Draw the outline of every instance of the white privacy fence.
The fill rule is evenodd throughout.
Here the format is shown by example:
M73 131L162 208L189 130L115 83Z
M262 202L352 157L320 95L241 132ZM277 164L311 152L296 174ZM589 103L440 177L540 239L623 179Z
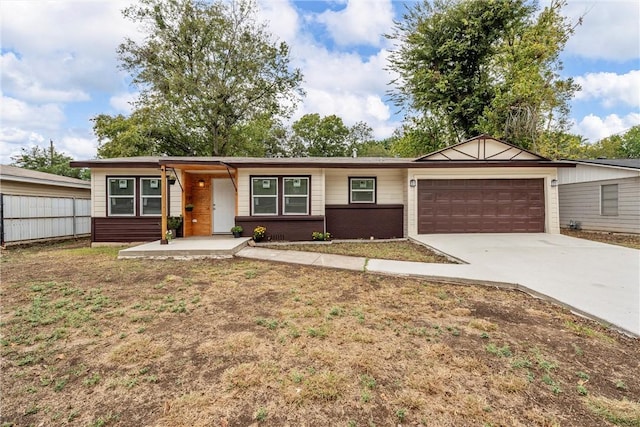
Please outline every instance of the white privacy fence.
M23 242L44 239L49 239L87 235L91 234L91 199L79 199L67 197L48 197L7 195L1 194L0 199L0 236L3 244Z

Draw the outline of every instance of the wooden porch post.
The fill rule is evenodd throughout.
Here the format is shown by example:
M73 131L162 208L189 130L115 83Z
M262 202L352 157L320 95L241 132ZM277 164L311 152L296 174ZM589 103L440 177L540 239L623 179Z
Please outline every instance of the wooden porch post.
M166 173L166 166L161 164L161 235L161 244L168 244L168 241L166 237L167 225L167 211L166 207L167 201L167 187L168 183Z

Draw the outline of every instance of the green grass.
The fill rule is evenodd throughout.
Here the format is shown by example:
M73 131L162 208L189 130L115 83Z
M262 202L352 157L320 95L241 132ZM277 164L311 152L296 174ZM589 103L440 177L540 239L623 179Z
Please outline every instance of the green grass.
M451 263L447 258L434 252L419 244L404 240L397 241L380 241L370 242L366 241L354 243L355 242L337 242L317 244L310 243L279 245L267 245L265 246L272 249L305 251L341 255L363 257L369 259L381 259L398 260L431 263Z

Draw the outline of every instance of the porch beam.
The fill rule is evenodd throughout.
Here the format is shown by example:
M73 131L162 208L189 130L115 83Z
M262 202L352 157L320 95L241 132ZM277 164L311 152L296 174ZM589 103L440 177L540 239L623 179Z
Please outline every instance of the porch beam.
M167 190L168 182L166 172L166 167L163 163L160 167L161 167L161 224L161 239L160 243L164 245L169 243L166 236L167 226Z

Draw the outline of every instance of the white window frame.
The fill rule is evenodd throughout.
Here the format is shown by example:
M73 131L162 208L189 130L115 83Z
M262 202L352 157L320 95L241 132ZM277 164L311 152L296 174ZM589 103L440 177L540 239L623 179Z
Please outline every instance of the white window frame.
M600 216L619 216L619 186L616 182L616 184L604 184L600 186ZM615 206L605 206L605 186L612 191L615 187L615 198L610 194L606 201L615 201Z
M278 177L271 176L267 176L257 177L253 176L255 177L251 177L251 216L278 216L278 202L279 192ZM257 197L264 198L275 198L275 212L271 213L255 213L255 200ZM258 195L254 194L254 181L264 180L269 182L270 186L275 179L275 195Z
M137 196L136 181L135 177L123 176L119 176L117 177L109 177L107 180L107 193L108 215L114 217L132 217L136 216L136 198ZM129 214L112 213L111 208L112 210L112 199L131 199L133 203L133 212ZM119 181L132 181L133 195L111 195L111 181L118 182L118 186L122 186Z
M310 190L310 177L287 176L283 176L282 179L282 205L283 215L309 215L309 210ZM290 195L286 194L286 180L303 180L307 182L307 191L305 195L294 194ZM305 213L295 212L287 212L286 198L304 198L306 202L305 205Z
M143 181L151 181L155 180L158 184L158 189L162 184L161 179L158 175L158 177L140 177L139 182L140 192L139 190L140 198L140 203L139 207L140 211L140 216L161 216L161 210L157 213L144 213L144 207L145 207L144 203L145 199L160 199L161 201L162 196L161 194L155 195L145 195L143 190L144 186Z
M377 200L377 177L349 177L349 189L348 187L349 195L349 204L376 204ZM355 201L353 198L353 192L363 192L372 193L372 201ZM373 189L364 189L362 190L353 188L353 181L366 181L369 180L373 182Z

